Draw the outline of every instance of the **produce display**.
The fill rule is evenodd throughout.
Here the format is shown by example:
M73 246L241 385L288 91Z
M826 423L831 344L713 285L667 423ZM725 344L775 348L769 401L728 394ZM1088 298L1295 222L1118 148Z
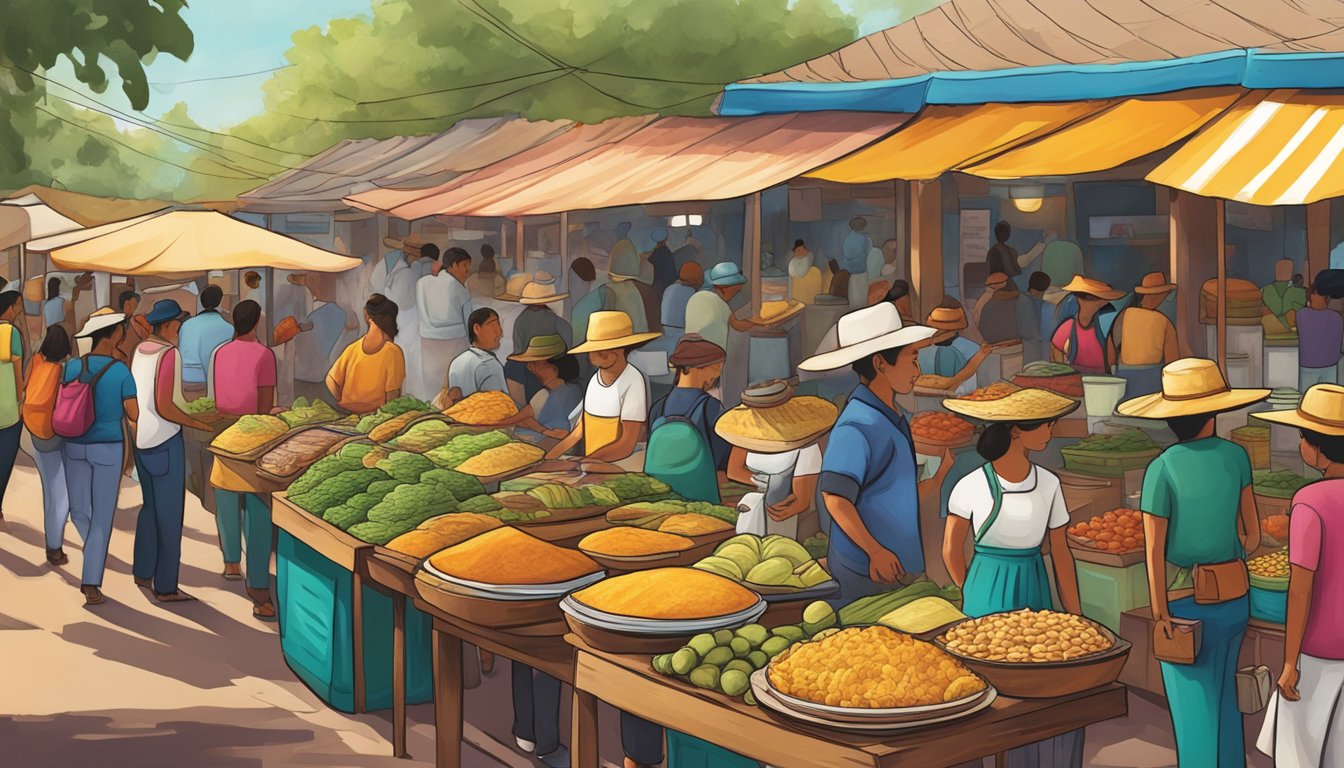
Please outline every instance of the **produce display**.
M395 480L389 479L376 481L370 484L366 490L352 496L339 505L328 508L322 515L323 520L347 532L352 526L368 521L368 512L388 495L393 490L401 484Z
M378 443L384 443L395 437L413 421L426 413L419 411L410 411L405 413L392 417L376 425L368 432L369 438Z
M1012 383L1025 388L1037 388L1046 389L1071 398L1082 398L1084 394L1082 376L1071 367L1064 364L1045 361L1038 361L1027 364L1018 374L1013 376Z
M484 532L500 527L501 521L487 515L457 512L438 516L423 522L416 528L391 539L386 545L388 549L419 559L423 559L436 552L455 545Z
M1290 574L1290 563L1287 549L1283 548L1277 551L1257 557L1248 561L1247 566L1251 575L1267 578L1287 578Z
M288 492L291 498L316 488L321 482L341 472L365 467L361 461L372 450L372 446L364 443L351 443L344 446L335 453L318 460L288 487Z
M469 459L487 450L508 444L511 439L504 433L498 430L477 434L466 434L458 435L445 444L426 452L424 456L436 465L452 469Z
M518 407L507 393L496 391L481 391L473 394L459 401L446 410L445 414L461 424L474 425L498 425L518 413Z
M432 405L412 396L407 395L395 399L385 404L372 414L365 415L358 421L356 428L359 432L367 434L375 427L393 418L413 411L423 413L430 413L436 411Z
M719 545L712 555L701 560L692 567L732 579L750 586L790 587L802 589L827 582L831 577L814 559L804 546L789 538L775 535L762 538L751 534L739 534Z
M354 524L347 530L352 535L366 542L381 545L433 518L447 513L457 511L455 499L436 483L400 483L392 489L367 512L367 520Z
M1077 659L1107 651L1113 646L1112 640L1091 621L1075 615L1050 611L1021 610L1012 612L993 614L965 622L950 629L940 637L947 650L971 658L1010 663L1031 663L1054 662Z
M454 425L438 419L430 419L412 425L386 444L399 450L423 453L446 444L458 435L465 434L464 427Z
M468 499L458 504L459 511L486 514L492 514L500 512L505 509L500 502L490 495L480 495Z
M437 571L448 576L472 582L497 585L535 585L568 582L600 571L601 567L583 553L555 545L532 536L516 528L506 526L485 532L438 552L427 561Z
M878 623L900 609L918 600L930 597L937 597L956 607L961 604L961 591L953 585L943 588L928 580L920 580L906 587L858 599L841 608L838 615L840 624L844 626L869 625Z
M1281 542L1287 542L1289 537L1290 523L1289 515L1284 514L1276 514L1267 517L1261 520L1261 529L1263 533Z
M684 551L694 546L694 542L683 536L651 530L622 526L595 532L584 537L578 544L578 549L586 553L612 557L643 557Z
M241 454L254 450L284 434L290 428L282 419L268 415L244 415L239 420L216 436L210 445L228 453Z
M657 530L662 532L693 536L719 533L733 530L734 525L709 515L692 512L671 515L663 520L657 525Z
M343 504L352 497L367 490L372 483L382 480L390 480L389 476L381 470L362 468L344 471L324 480L314 488L303 493L293 494L289 497L291 502L315 516L322 517L329 509Z
M434 464L420 454L403 451L391 451L385 455L370 453L370 456L382 455L373 465L403 483L417 483L423 474L435 468Z
M1160 446L1143 430L1132 428L1128 428L1116 434L1093 434L1081 440L1070 448L1074 450L1104 453L1127 453L1160 450Z
M292 474L326 454L331 447L347 437L341 433L319 428L314 428L301 431L292 435L260 457L257 461L258 468L275 475L283 477Z
M923 374L915 379L915 387L932 390L947 391L953 390L955 386L952 378L933 374Z
M891 611L878 619L877 623L895 630L915 635L933 631L968 618L956 606L941 596L927 596L912 601Z
M1278 470L1257 472L1253 474L1254 483L1253 488L1254 492L1263 495L1281 498L1289 498L1301 488L1308 485L1311 481L1290 470Z
M954 443L968 440L974 435L974 427L969 421L950 413L931 411L914 417L909 424L914 439L945 443Z
M545 453L541 448L524 442L511 442L504 445L488 449L458 464L455 468L460 472L481 477L488 477L516 471L539 461L544 457Z
M795 645L768 666L768 678L772 688L787 696L824 705L852 708L885 709L925 706L954 701L985 691L987 684L955 658L933 645L885 627L845 628L816 640Z
M689 568L656 568L607 578L572 594L576 601L594 610L621 616L657 620L680 620L705 619L729 615L748 609L760 601L758 595L734 581L711 573Z
M457 471L435 467L422 473L419 477L420 482L438 485L458 502L464 502L472 498L484 494L485 489L475 477Z
M1021 388L1008 382L1000 381L977 389L959 398L974 401L991 401L1000 399L1019 390Z
M614 525L628 525L686 535L695 535L720 532L730 530L736 525L737 511L729 507L702 502L667 499L659 501L630 503L609 511L606 516L607 521Z
M216 412L216 404L214 399L209 397L200 397L186 403L184 410L190 414L200 414Z
M679 679L701 688L716 691L731 697L742 696L746 704L756 704L750 689L749 676L796 643L806 641L834 627L836 615L827 603L819 601L809 605L804 611L805 623L767 628L759 623L748 624L735 630L726 629L695 635L686 645L674 652L653 657L652 668L661 674Z
M1122 553L1144 549L1144 539L1142 514L1139 510L1123 508L1108 511L1103 514L1069 527L1067 532L1080 543L1092 549L1114 553Z
M824 533L818 533L809 537L803 542L803 546L813 558L818 560L827 556L829 545L829 541L828 536Z
M723 414L715 425L716 432L727 439L736 436L774 442L792 442L808 438L827 429L834 424L838 414L837 406L827 400L810 396L797 396L777 406L765 408L736 407Z
M315 399L311 401L303 397L299 397L294 400L290 409L277 414L291 428L318 423L335 421L341 418L341 414L321 399Z

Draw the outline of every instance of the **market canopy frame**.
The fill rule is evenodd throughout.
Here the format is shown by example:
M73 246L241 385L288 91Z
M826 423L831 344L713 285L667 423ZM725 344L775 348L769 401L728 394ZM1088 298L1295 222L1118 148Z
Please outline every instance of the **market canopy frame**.
M81 224L63 215L43 202L40 198L31 193L12 199L0 200L0 251L22 245L31 240L84 228Z

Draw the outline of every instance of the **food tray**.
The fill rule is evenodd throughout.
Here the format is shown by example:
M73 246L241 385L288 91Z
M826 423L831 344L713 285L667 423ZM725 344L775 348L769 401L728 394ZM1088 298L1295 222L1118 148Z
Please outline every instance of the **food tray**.
M750 607L734 613L721 616L698 619L676 620L646 619L607 613L584 605L569 594L560 601L560 608L565 614L593 627L638 635L643 637L688 636L724 628L734 628L757 620L765 611L766 603L760 599Z
M437 569L426 559L422 568L433 576L450 585L499 600L558 599L568 593L595 583L606 576L601 571L565 582L531 585L503 585L489 584L462 579L445 574Z
M834 706L807 701L786 694L775 688L769 679L769 670L775 661L771 661L761 672L770 693L775 699L793 711L809 714L818 717L853 722L863 722L884 721L888 723L919 721L965 712L978 706L983 699L993 695L994 688L986 682L985 689L951 702L899 708L867 708Z
M256 465L254 460L243 460L224 454L215 453L215 459L235 474L256 493L272 493L285 490L289 487L290 482L276 480L272 476L262 473Z
M945 449L954 450L973 445L977 438L974 433L968 437L957 440L947 441L924 438L916 436L913 440L916 452L925 455L939 456Z
M710 555L717 546L719 542L711 541L693 545L688 549L677 552L668 552L642 556L614 556L591 552L580 548L582 552L608 570L627 572L660 567L676 567L689 566Z
M1161 452L1160 448L1128 452L1109 452L1081 450L1071 447L1061 449L1065 470L1101 477L1122 478L1127 470L1146 468Z
M1122 568L1145 562L1145 550L1142 546L1137 549L1124 552L1113 552L1097 549L1088 544L1085 540L1072 534L1067 534L1072 554L1075 560L1100 565Z
M312 460L302 465L296 471L284 476L280 476L257 467L256 472L258 477L271 482L280 484L286 488L315 463L322 458L340 450L343 446L364 439L364 435L350 435L334 443L325 453L314 456ZM312 429L322 429L339 434L347 434L339 430L319 426ZM309 429L308 427L296 429L293 434ZM258 460L266 454L262 453L257 459Z
M751 322L759 326L767 327L771 327L779 325L792 319L804 311L806 305L801 302L789 300L790 305L786 310L781 313L768 318L757 316L751 318Z
M564 627L557 599L502 600L486 598L460 590L421 569L415 573L415 584L418 594L426 603L447 614L475 624L515 634L563 635Z
M221 432L236 422L239 417L235 415L212 412L212 417L204 418L205 414L190 414L211 426L211 430L202 430L191 427L183 427L186 437L207 446Z
M232 453L214 446L210 443L206 443L206 449L216 456L221 458L234 460L240 462L252 462L278 445L294 433L321 425L313 424L290 429L254 449L238 454Z
M970 717L990 707L997 698L998 693L991 684L986 694L971 707L962 711L919 719L892 722L888 721L869 721L824 717L793 709L778 698L769 686L765 670L757 670L750 678L753 694L763 708L794 720L823 728L867 734L877 734L890 733L918 728L936 726Z
M1050 698L1070 695L1111 683L1118 679L1130 652L1131 644L1097 622L1089 622L1114 644L1110 649L1088 656L1065 661L1032 663L990 661L967 656L948 649L940 636L932 642L989 682L1003 695L1019 698Z

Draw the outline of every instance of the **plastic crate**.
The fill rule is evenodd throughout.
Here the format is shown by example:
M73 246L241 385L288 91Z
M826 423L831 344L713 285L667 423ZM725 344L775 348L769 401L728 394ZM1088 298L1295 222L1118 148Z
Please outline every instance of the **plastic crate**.
M1126 567L1116 567L1081 561L1075 561L1081 605L1083 615L1103 624L1114 632L1119 633L1121 613L1149 604L1148 580L1144 563L1140 563Z
M705 741L676 731L668 730L666 734L667 742L667 768L759 768L759 762L742 756Z
M1251 585L1250 592L1250 606L1251 618L1275 624L1282 624L1286 623L1287 592L1282 590L1271 590Z
M328 705L346 713L354 713L354 678L353 575L282 529L277 538L277 590L282 654L291 670ZM391 599L366 586L363 591L363 643L366 710L373 711L392 707L393 620ZM406 693L408 705L432 700L432 619L409 604L405 612L406 644Z

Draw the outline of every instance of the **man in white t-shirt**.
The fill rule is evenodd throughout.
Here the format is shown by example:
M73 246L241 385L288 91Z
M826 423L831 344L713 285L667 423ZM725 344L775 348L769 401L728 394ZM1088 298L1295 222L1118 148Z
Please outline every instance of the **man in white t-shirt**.
M548 458L560 457L582 443L581 455L594 460L616 462L632 455L646 425L650 400L648 383L643 374L628 362L627 354L662 334L656 333L633 333L631 318L625 312L599 311L589 317L583 344L570 350L571 354L587 354L596 372L587 386L583 405L571 416L571 420L581 416L574 429L547 454Z

